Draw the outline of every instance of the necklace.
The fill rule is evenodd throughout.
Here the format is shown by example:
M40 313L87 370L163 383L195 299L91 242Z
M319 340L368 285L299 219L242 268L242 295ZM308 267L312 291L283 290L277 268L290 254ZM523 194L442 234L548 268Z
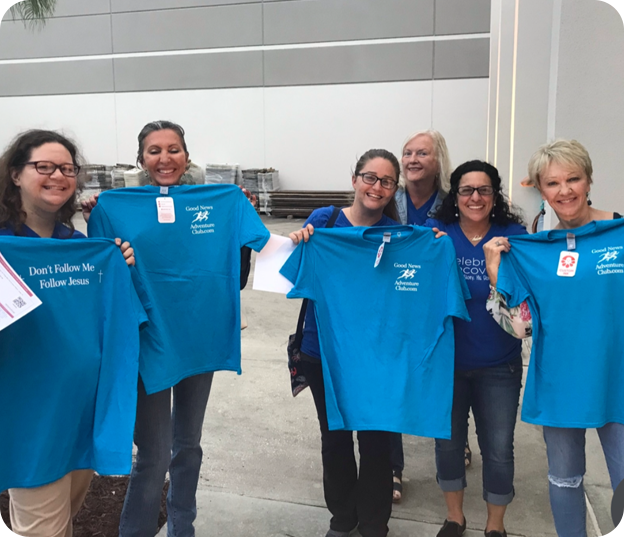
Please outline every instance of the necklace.
M462 230L465 236L472 242L477 242L483 239L484 236L488 231L490 227L491 226L487 227L485 231L472 237L469 236L464 229L461 224L460 227Z

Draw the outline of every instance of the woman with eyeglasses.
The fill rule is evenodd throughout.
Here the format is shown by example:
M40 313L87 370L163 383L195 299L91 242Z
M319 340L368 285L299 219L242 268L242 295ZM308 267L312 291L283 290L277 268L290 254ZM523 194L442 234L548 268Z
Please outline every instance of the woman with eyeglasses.
M435 439L437 478L447 506L447 517L437 537L461 537L467 527L463 509L463 501L466 484L464 451L469 410L473 412L483 465L483 495L487 509L487 520L484 534L488 537L505 537L504 514L514 495L513 441L522 377L521 341L504 331L487 312L486 303L490 290L482 246L492 238L526 233L521 217L511 209L502 192L500 176L496 168L486 162L475 160L461 164L451 175L449 193L426 225L447 233L454 243L458 260L471 294L471 300L466 301L471 323L454 317L455 349L454 397L452 415L452 435L450 440Z
M0 235L37 238L71 239L86 238L83 234L74 229L72 218L76 211L78 188L77 178L82 160L76 145L69 139L55 131L31 130L17 136L0 157ZM13 532L21 536L40 537L72 536L72 520L79 510L89 487L94 472L88 468L71 471L54 482L31 488L10 488L10 514ZM134 265L134 253L129 243L116 240L128 265ZM38 407L40 411L60 414L60 409L47 409L46 402L32 400L27 403ZM47 363L49 348L42 348L42 360ZM39 458L55 458L53 454L43 454ZM20 409L13 408L4 410L19 413ZM72 373L72 367L68 367L68 374ZM77 385L72 380L67 385ZM60 443L67 441L60 438Z
M321 433L324 493L327 506L332 515L327 537L349 536L357 526L361 536L387 536L392 500L392 473L390 459L389 433L380 431L358 431L357 436L360 458L358 475L352 431L330 431L328 425L320 347L313 303L309 301L306 313L301 348L302 365L315 402ZM358 160L352 178L354 200L351 206L341 209L333 227L372 226L389 226L398 224L393 198L396 191L400 168L397 158L386 150L374 149L366 152ZM331 206L312 211L303 228L290 234L290 238L296 243L309 240L315 228L322 228L326 226L335 208Z

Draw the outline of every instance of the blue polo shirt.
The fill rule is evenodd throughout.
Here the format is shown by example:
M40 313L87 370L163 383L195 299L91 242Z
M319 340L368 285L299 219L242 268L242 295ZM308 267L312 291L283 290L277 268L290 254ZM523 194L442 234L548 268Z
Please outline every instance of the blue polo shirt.
M522 408L522 419L526 422L554 427L597 428L611 422L624 423L624 220L594 221L574 230L552 230L530 235L510 237L511 251L503 253L496 287L507 299L509 305L514 307L526 299L533 318L533 343ZM572 253L567 250L567 233L574 234L576 247ZM577 268L573 276L558 276L559 269L570 271L572 267Z
M205 186L171 186L164 195L157 186L115 189L102 193L91 215L88 227L89 237L99 236L118 237L130 242L135 251L137 277L135 284L148 311L149 325L141 334L140 374L147 393L151 394L172 387L184 378L210 371L227 370L241 373L240 332L240 248L246 245L259 252L271 236L238 185L219 184ZM173 222L159 222L157 206L167 198L172 201L174 214Z
M521 355L521 341L506 333L487 311L486 304L490 291L484 256L483 245L494 237L526 234L526 230L521 224L511 224L507 226L492 225L486 235L474 246L464 234L458 222L447 224L430 218L425 226L436 227L448 235L454 243L458 265L467 283L471 297L466 303L471 322L455 318L454 323L456 348L455 355L456 370L467 370L500 365Z

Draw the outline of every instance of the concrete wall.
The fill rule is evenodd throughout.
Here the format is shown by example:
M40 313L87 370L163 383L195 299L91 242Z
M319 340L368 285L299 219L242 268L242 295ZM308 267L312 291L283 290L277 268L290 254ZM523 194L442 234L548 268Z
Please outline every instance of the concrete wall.
M523 208L529 221L537 214L541 201L538 191L520 187L519 182L526 176L529 157L540 145L556 138L574 138L586 146L593 161L594 170L593 203L597 208L624 212L624 42L623 23L617 11L607 3L596 0L492 0L491 54L491 68L487 147L488 159L496 163L509 187L513 202ZM557 221L549 212L547 226L553 225Z
M63 129L80 140L91 163L134 162L137 133L146 122L163 117L184 125L193 162L238 163L245 167L275 166L280 172L280 182L285 189L348 189L350 168L366 149L380 146L398 153L406 135L433 126L445 135L455 164L485 154L489 56L490 0L59 0L56 14L41 31L32 32L6 14L0 28L0 145L4 146L17 131L36 126Z

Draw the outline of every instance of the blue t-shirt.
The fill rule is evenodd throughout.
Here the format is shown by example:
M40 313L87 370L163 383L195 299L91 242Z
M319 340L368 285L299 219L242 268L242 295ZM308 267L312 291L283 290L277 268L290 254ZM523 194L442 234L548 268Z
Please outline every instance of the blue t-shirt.
M475 246L467 239L457 221L447 225L437 220L429 218L426 227L435 227L447 233L454 243L458 265L464 276L472 298L466 303L471 322L466 322L460 319L454 319L455 349L455 364L457 370L467 370L500 365L521 355L521 341L508 334L499 326L486 309L486 304L490 291L484 256L483 245L494 237L526 234L526 230L521 224L511 224L505 227L494 223L484 237Z
M60 223L56 223L51 238L56 239L79 239L87 237L84 234L76 230L71 234L69 228ZM0 229L0 236L13 236L15 235L23 237L32 237L39 238L40 236L26 225L22 225L21 229L17 234L12 226L9 225Z
M93 469L104 475L117 475L130 473L138 377L139 327L147 318L134 289L129 270L118 247L110 240L84 238L64 241L48 238L0 237L0 252L26 284L43 301L40 306L0 332L0 398L4 411L0 413L0 429L3 447L0 451L0 489L37 487L56 481L71 471L79 469Z
M89 236L119 237L130 242L135 250L137 277L134 282L148 311L149 325L141 334L140 373L147 393L151 394L171 387L185 378L210 371L227 370L241 373L240 334L240 248L246 245L259 252L271 236L253 207L237 185L218 184L205 186L171 186L165 196L157 186L115 189L101 194L88 223ZM157 204L160 197L173 199L175 223L158 223Z
M330 430L380 430L449 439L453 391L453 372L454 344L452 315L468 319L463 293L468 291L457 268L454 248L449 238L437 238L429 228L398 226L318 229L306 244L301 241L280 272L296 286L286 295L290 298L307 298L314 301L322 359L328 421ZM384 232L390 232L393 240L386 244L379 265L373 267Z
M424 226L429 219L429 213L436 199L439 191L435 191L431 197L418 209L414 205L408 192L406 192L407 206L407 218L408 224L422 226Z
M307 305L301 347L302 352L312 357L319 359L321 358L321 353L319 345L318 335L313 302L309 300ZM304 224L304 228L307 224L311 224L316 228L321 228L326 226L334 210L334 206L329 206L314 210ZM353 226L341 210L333 227L351 227ZM396 221L384 215L374 226L382 226L399 225Z
M497 289L505 295L510 306L515 306L526 299L533 319L533 344L522 408L522 419L530 423L555 427L596 428L611 422L624 422L624 223L623 219L593 222L573 230L554 230L509 238L511 251L503 254L498 275ZM572 253L567 252L567 233L575 234L576 247ZM558 269L567 270L576 266L575 276L567 277L558 275Z

